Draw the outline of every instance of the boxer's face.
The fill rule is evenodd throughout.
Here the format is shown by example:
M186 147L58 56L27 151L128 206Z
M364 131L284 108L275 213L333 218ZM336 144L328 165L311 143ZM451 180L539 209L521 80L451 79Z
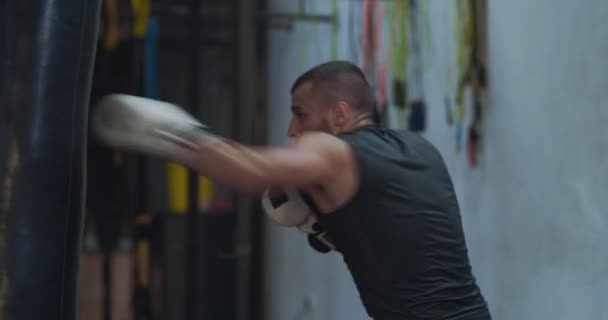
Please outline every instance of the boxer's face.
M319 92L314 90L312 83L306 82L294 89L292 96L292 104L291 108L292 116L289 125L288 132L288 136L293 138L307 131L319 131L333 134L337 134L343 131L345 117L348 112L343 112L349 107L341 103L335 103L335 105L323 105L323 100L320 96Z

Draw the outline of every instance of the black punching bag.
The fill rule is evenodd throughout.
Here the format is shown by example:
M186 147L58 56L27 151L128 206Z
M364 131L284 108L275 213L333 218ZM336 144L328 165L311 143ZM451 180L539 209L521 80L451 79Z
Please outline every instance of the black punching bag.
M0 0L0 319L15 320L72 320L76 318L76 292L85 198L85 188L87 114L100 11L100 0Z

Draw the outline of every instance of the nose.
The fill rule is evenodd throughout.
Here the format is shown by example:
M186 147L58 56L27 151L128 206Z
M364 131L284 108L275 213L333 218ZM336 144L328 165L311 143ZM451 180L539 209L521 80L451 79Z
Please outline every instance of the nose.
M299 132L297 124L292 119L289 124L288 132L287 133L289 138L295 138Z

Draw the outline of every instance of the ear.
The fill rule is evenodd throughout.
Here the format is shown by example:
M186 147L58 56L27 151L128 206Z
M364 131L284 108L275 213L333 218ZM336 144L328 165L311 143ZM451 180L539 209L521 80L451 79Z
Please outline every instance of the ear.
M339 126L343 126L347 124L350 116L352 112L350 107L347 103L343 101L339 101L335 106L333 112L333 116L335 123L335 125Z

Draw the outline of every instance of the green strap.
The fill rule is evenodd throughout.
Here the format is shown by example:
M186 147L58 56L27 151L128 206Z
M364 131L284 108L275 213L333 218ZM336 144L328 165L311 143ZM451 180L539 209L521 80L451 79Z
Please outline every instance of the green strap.
M454 36L456 42L457 48L457 59L456 61L459 66L461 59L461 53L463 40L462 33L463 35L462 28L462 20L461 16L462 12L462 6L461 1L457 1L455 7L454 22L453 26Z
M338 31L338 4L337 0L333 0L332 3L332 15L335 19L332 24L331 39L331 59L333 60L337 59L337 43L338 39L337 35Z
M394 0L396 1L384 3L385 15L389 28L391 55L392 62L393 86L396 80L404 85L407 78L408 48L408 25L409 5L408 0ZM402 129L407 128L406 113L405 109L393 107L392 109L394 120L390 126L395 128ZM404 86L402 89L407 90Z
M463 59L465 55L465 47L464 43L465 41L463 28L464 30L462 14L464 14L463 5L463 1L456 1L456 11L454 15L454 24L453 28L454 32L454 36L456 43L456 84L459 81L461 76L464 72ZM455 93L458 94L458 92Z
M470 27L471 27L469 3L468 1L457 1L457 9L454 29L456 34L457 44L458 48L457 53L458 54L457 61L459 69L459 72L464 73L468 65L468 59L470 47L471 33Z
M310 32L306 32L302 38L302 40L299 45L298 63L298 67L299 73L303 73L306 66L308 51L308 44L309 40ZM299 0L298 11L298 15L302 15L306 14L306 9L303 0Z
M445 55L448 57L447 60L446 84L446 87L449 92L454 89L451 87L453 84L453 62L451 57L450 59L450 55ZM445 35L445 44L450 44L450 40L451 40L448 32L446 32ZM449 18L446 13L445 21L449 21ZM450 13L450 11L446 10L447 13Z
M318 41L318 43L323 42L323 38L319 39L320 29L319 27L320 23L316 22L311 22L313 23L312 30L310 37L315 50L315 55L316 59L318 59L322 57L325 57L322 50L323 46L319 44L315 45ZM314 15L318 15L319 13L317 9L317 0L310 0L311 5L310 6L310 14Z
M470 1L458 1L455 18L455 28L457 44L457 60L456 91L455 95L456 99L456 119L460 124L464 120L465 110L463 103L464 97L464 90L462 80L468 71L470 50L471 50L470 43L472 34L471 33L471 20Z
M393 12L387 12L391 26L391 30L394 25L394 19L398 19L398 31L396 35L394 33L393 41L396 43L397 47L396 53L393 58L393 70L395 78L401 80L405 80L407 75L408 43L408 20L409 6L406 0L396 0L393 8ZM387 8L391 8L388 5Z
M421 1L422 5L423 32L424 36L423 37L427 54L424 55L424 64L425 68L429 67L432 61L432 57L434 53L432 41L432 31L430 23L430 18L429 5L430 1L425 1Z

